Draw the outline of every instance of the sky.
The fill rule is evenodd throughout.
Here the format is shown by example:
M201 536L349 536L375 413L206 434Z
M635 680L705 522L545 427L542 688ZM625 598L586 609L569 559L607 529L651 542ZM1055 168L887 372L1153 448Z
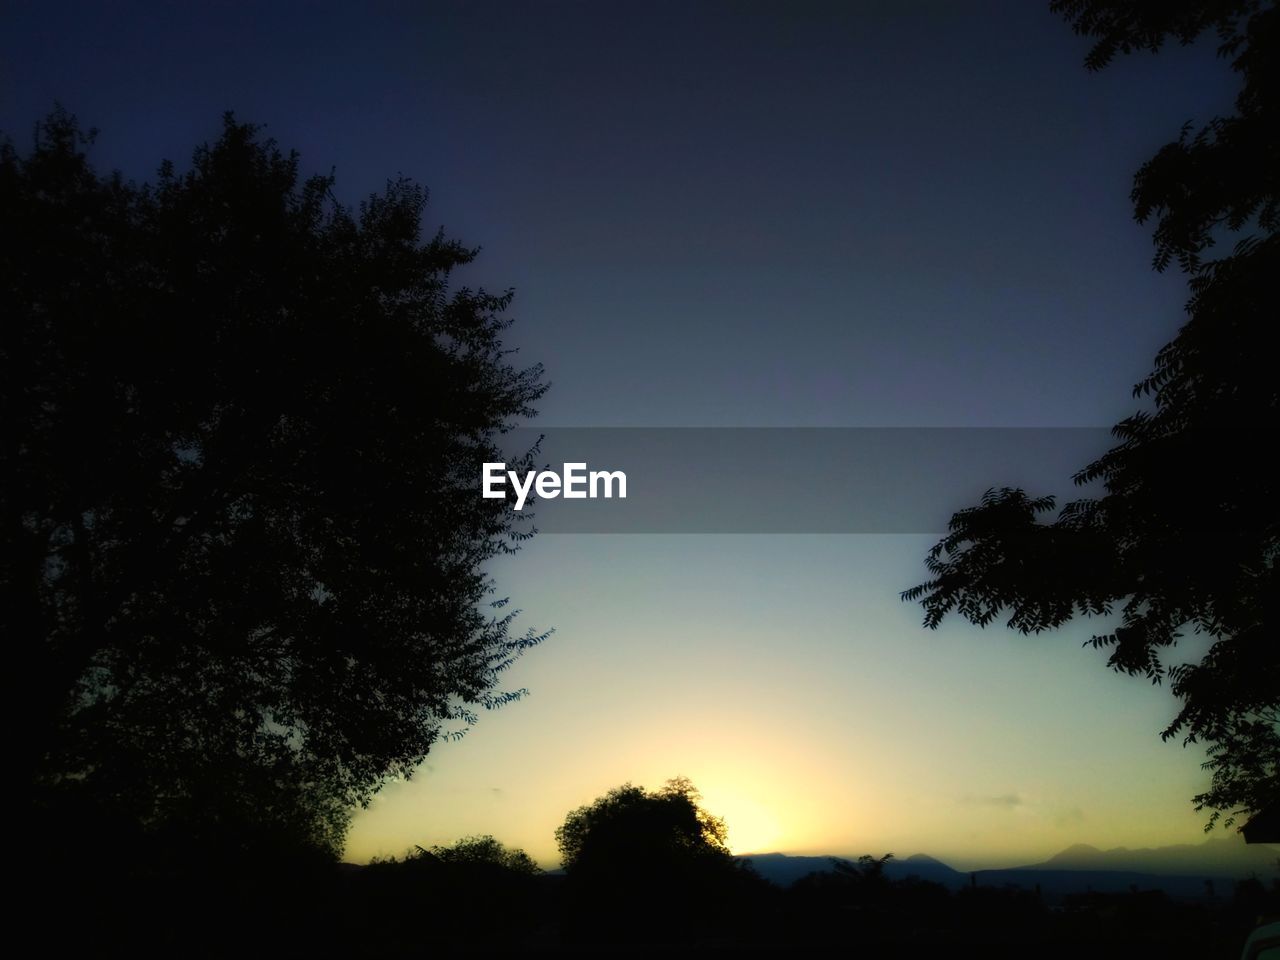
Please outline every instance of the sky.
M1081 66L1088 45L1037 2L996 3L824 3L6 4L0 14L0 126L21 148L56 101L101 131L93 158L138 180L215 136L226 109L300 152L304 172L335 172L339 197L353 203L401 173L430 187L426 224L483 249L459 281L515 291L510 342L552 382L535 424L550 427L1105 427L1134 409L1129 391L1182 321L1183 278L1151 271L1150 231L1132 222L1128 195L1134 170L1187 123L1229 110L1234 78L1209 44L1126 58L1093 75ZM726 824L735 852L932 854L962 868L1034 862L1078 841L1105 847L1200 842L1203 820L1188 799L1207 785L1197 752L1158 739L1175 706L1166 690L1106 671L1099 652L1080 648L1096 623L1033 638L951 622L930 633L898 592L922 580L930 535L544 534L491 571L529 629L556 631L507 675L529 693L435 750L412 780L389 784L353 822L345 857L355 861L486 833L555 865L554 830L568 811L627 781L650 787L687 775Z

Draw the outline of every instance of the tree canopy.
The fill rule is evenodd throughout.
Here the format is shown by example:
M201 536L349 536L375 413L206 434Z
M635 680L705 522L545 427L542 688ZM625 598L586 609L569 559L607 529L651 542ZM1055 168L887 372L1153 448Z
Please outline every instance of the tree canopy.
M628 783L569 813L555 833L571 894L571 928L587 935L603 931L640 939L696 935L724 929L741 918L739 912L748 904L759 880L730 855L724 821L704 809L695 786L686 778L673 778L655 792Z
M696 789L686 778L672 778L658 791L648 792L629 783L614 789L592 803L570 812L555 834L565 872L591 871L608 862L618 863L657 859L679 861L704 855L728 856L727 832L724 822L703 809Z
M299 177L299 158L227 114L217 141L198 148L186 173L165 162L151 184L96 173L88 155L95 135L59 109L39 125L30 152L0 144L0 205L7 225L0 243L0 417L0 515L5 537L6 636L25 659L29 715L24 760L41 809L78 797L147 831L257 824L336 850L353 806L367 801L388 777L409 775L435 741L520 693L500 689L500 674L540 635L518 634L483 565L527 536L505 504L475 494L479 464L494 457L497 435L531 413L544 388L540 366L517 367L502 340L511 295L449 285L478 252L421 226L427 192L402 178L353 208L336 201L332 176Z
M451 846L433 846L429 854L446 864L479 866L498 868L530 877L541 872L535 861L523 849L507 847L490 835L463 838Z
M1028 634L1057 627L1078 615L1113 617L1116 627L1091 639L1114 669L1169 684L1181 707L1162 735L1206 744L1211 787L1194 798L1198 810L1210 812L1207 828L1257 810L1280 797L1280 652L1275 635L1280 603L1278 493L1271 459L1280 395L1269 345L1276 314L1275 278L1280 275L1280 125L1277 80L1280 75L1280 14L1272 2L1144 3L1109 0L1055 0L1051 6L1095 42L1085 64L1100 70L1118 53L1158 49L1169 37L1188 44L1212 27L1241 82L1234 116L1216 118L1193 134L1189 125L1136 173L1132 197L1137 222L1154 222L1155 266L1159 271L1176 262L1189 278L1188 319L1133 392L1146 405L1113 428L1117 444L1074 476L1078 484L1101 483L1102 495L1065 504L1016 489L992 489L978 505L955 513L949 531L926 558L931 579L902 594L923 604L926 626L935 628L952 612L983 626L1007 615L1007 625ZM1167 665L1168 649L1189 633L1206 636L1209 648L1199 661ZM1212 250L1234 239L1231 253L1213 259Z
M449 953L474 952L480 943L489 952L514 950L540 926L547 924L546 909L539 887L540 868L524 850L506 846L489 835L462 838L451 846L418 847L404 858L375 858L365 869L354 872L341 895L339 909L358 932L356 952L369 953L371 939L380 950L404 954L422 953L426 944ZM333 952L332 943L322 944L320 952Z

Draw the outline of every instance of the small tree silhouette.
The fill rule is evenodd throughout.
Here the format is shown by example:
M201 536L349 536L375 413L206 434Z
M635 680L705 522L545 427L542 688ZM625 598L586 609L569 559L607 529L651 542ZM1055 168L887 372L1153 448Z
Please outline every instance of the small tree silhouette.
M689 780L675 777L654 793L628 783L571 812L555 833L568 879L567 927L570 935L639 940L674 939L729 933L730 922L758 881L728 853L725 823L701 807L700 796Z

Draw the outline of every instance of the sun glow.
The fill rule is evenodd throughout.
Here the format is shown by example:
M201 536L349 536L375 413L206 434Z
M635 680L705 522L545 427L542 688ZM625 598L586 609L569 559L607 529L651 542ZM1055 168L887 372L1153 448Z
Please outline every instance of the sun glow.
M771 809L745 794L728 791L704 794L706 808L715 815L723 819L727 827L729 849L736 855L767 852L777 849L783 837L783 829Z

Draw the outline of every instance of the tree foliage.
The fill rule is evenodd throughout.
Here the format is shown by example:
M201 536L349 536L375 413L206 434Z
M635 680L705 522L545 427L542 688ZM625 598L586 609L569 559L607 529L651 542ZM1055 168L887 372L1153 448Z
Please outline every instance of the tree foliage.
M861 855L856 863L840 858L832 858L832 867L836 873L857 883L870 886L880 886L887 885L889 881L885 871L888 864L895 856L891 853L887 853L878 858L868 854Z
M502 341L510 295L449 286L451 276L477 253L440 234L421 236L426 191L402 178L353 209L335 200L332 176L299 177L298 158L227 115L218 141L198 148L186 173L165 162L154 182L141 185L95 171L87 155L94 138L61 109L39 125L31 151L0 145L0 205L6 225L0 245L0 416L6 639L25 657L29 720L24 726L25 770L46 808L77 796L147 830L173 824L270 823L335 849L350 813L389 777L409 775L437 739L519 693L498 688L501 672L540 636L517 635L482 566L526 537L504 504L475 494L478 465L494 457L496 435L527 415L544 389L540 367L516 368Z
M682 777L669 780L661 790L650 792L629 783L614 789L590 804L571 811L555 834L566 873L597 870L609 863L634 863L647 860L664 860L674 862L705 856L728 857L727 832L724 822L701 807L699 794L690 781Z
M623 939L685 938L723 932L742 920L761 882L748 869L738 864L728 850L725 822L704 809L695 786L685 778L674 778L656 792L626 784L569 813L555 834L569 883L568 925L573 936L606 934Z
M533 876L542 872L535 862L523 849L507 847L491 835L462 838L451 846L433 846L429 854L445 864L492 866L525 876Z
M526 852L503 844L490 835L463 838L452 845L416 849L403 858L374 859L367 867L352 874L338 906L355 934L351 941L359 952L368 952L371 938L381 950L404 954L421 953L425 942L452 955L460 950L474 953L481 942L487 951L514 950L538 927L547 923L546 910L539 888L540 869Z
M1280 15L1273 3L1139 3L1126 0L1057 0L1051 5L1095 44L1085 63L1101 69L1118 53L1157 49L1170 37L1187 44L1211 27L1242 82L1234 113L1163 147L1136 175L1132 197L1138 222L1154 221L1155 268L1177 262L1189 279L1188 319L1133 393L1147 405L1114 427L1117 445L1075 475L1077 484L1100 483L1102 495L1065 504L1010 488L989 491L978 505L955 513L947 536L930 551L926 563L932 579L902 594L924 605L926 626L935 629L950 612L984 626L1005 615L1009 626L1028 634L1060 626L1077 615L1114 617L1119 625L1090 642L1108 653L1111 668L1169 684L1181 707L1162 735L1206 744L1211 787L1193 799L1212 825L1225 815L1225 824L1280 797L1280 652L1275 635L1280 609L1276 473L1271 462L1280 393L1268 344L1276 313L1275 278L1280 275L1280 120L1277 116ZM1208 650L1199 661L1167 667L1165 652L1189 632L1207 637ZM1212 260L1207 253L1234 235L1232 253Z

